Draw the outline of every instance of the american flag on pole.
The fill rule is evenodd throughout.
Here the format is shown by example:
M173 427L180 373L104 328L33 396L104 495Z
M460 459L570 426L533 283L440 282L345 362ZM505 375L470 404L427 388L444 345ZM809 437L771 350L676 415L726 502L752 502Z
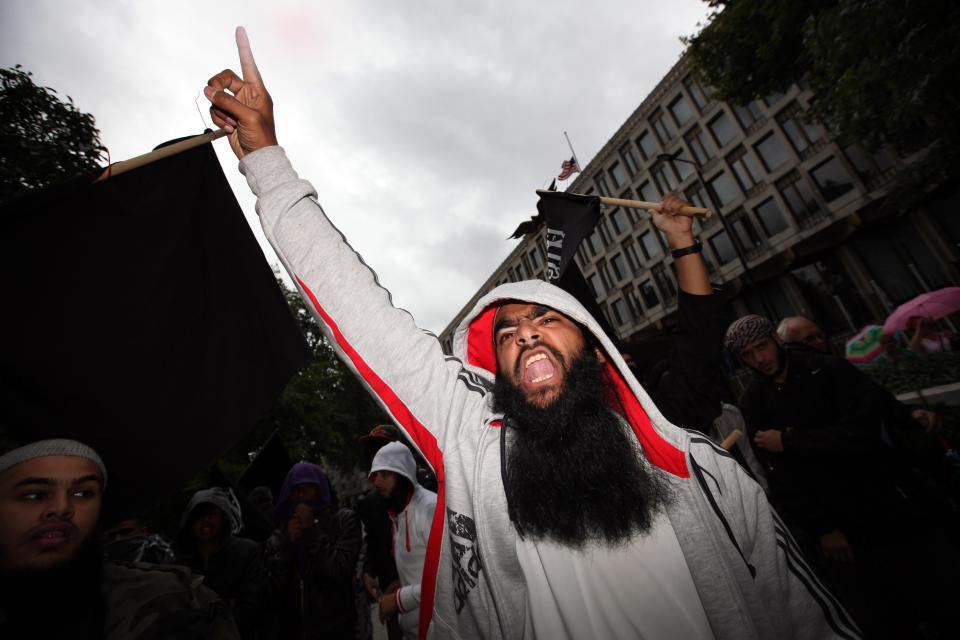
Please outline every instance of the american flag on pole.
M577 173L581 171L575 156L571 156L571 158L562 162L561 169L561 173L557 176L559 180L566 180L575 173Z

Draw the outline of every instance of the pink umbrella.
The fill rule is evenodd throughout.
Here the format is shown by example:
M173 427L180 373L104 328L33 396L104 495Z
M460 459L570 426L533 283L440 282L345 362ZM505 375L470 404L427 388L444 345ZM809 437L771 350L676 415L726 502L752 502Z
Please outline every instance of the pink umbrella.
M892 334L898 331L906 330L908 321L911 317L918 316L938 319L956 312L960 311L960 287L947 287L939 290L922 294L898 307L885 321L883 327L886 333Z

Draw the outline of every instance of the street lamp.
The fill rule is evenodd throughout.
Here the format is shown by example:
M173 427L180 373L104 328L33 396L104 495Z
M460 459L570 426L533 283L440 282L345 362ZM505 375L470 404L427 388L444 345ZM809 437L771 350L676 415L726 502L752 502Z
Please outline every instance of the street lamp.
M656 156L657 161L669 161L676 176L680 174L676 169L675 162L682 162L692 165L699 181L703 186L706 192L710 207L716 214L732 245L743 269L745 278L752 289L758 293L764 312L771 321L775 321L776 317L767 301L766 297L753 279L750 269L737 241L732 229L728 226L727 222L721 210L721 206L711 184L704 179L701 169L700 164L696 161L679 157L680 151L672 153L661 153Z

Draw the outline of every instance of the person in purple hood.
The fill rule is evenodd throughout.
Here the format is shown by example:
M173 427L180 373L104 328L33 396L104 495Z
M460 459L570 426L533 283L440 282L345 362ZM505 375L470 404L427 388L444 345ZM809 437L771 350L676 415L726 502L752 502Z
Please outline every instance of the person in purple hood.
M275 515L278 527L266 542L265 553L268 582L268 609L274 619L266 626L279 638L310 638L353 639L356 616L354 604L353 572L357 564L362 539L360 520L354 512L334 507L330 482L323 470L315 464L302 462L294 465L287 476L278 498Z

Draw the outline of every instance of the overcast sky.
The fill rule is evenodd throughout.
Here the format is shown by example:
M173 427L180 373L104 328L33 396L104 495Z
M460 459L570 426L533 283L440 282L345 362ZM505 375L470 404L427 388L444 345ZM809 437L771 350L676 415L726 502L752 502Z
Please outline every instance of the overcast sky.
M516 244L504 238L535 210L535 189L544 187L570 154L562 132L568 131L581 164L586 165L681 55L680 36L694 33L709 11L701 0L572 2L362 1L185 2L141 0L1 0L0 5L0 66L20 64L34 73L36 82L72 96L80 109L93 114L114 162L143 153L162 141L203 131L195 100L209 77L227 66L239 70L233 36L235 25L246 26L264 81L274 98L278 137L300 174L314 183L325 210L392 292L395 304L412 311L420 326L439 333ZM247 219L254 221L254 202L225 140L214 144Z

